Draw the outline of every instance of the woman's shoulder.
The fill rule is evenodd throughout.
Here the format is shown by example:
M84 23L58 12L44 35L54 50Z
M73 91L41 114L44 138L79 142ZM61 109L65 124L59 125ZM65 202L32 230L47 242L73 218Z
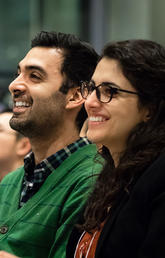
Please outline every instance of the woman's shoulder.
M143 193L146 193L150 195L150 197L161 194L163 192L165 192L165 153L164 153L160 155L159 155L156 160L153 161L146 169L143 173L141 177L137 181L134 188L135 192L136 190L140 191L143 195Z

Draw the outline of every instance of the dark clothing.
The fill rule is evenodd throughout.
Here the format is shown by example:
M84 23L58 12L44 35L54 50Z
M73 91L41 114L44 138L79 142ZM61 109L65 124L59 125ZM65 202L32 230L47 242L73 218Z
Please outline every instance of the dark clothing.
M143 174L134 185L129 195L124 192L116 208L112 209L109 217L103 228L97 245L95 258L165 258L165 154L162 154ZM75 228L71 235L67 249L67 257L73 257L73 253L79 237L79 234L76 228Z

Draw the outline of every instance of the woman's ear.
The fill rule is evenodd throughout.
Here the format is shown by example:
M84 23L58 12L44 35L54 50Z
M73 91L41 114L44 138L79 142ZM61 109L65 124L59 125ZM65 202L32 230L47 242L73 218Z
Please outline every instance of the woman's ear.
M155 107L156 106L149 106L151 107L146 107L145 112L144 110L145 114L144 112L144 117L143 121L146 122L151 119L154 113Z
M79 106L83 104L85 100L83 98L80 92L80 88L78 87L74 88L69 89L68 94L67 92L66 103L66 109L71 109Z

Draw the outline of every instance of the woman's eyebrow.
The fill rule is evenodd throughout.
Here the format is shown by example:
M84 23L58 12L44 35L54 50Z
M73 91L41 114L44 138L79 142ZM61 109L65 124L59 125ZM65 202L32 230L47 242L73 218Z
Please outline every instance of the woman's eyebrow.
M122 88L118 85L112 82L108 81L103 81L105 82L100 83L101 86L101 84L113 86L116 88L120 89Z

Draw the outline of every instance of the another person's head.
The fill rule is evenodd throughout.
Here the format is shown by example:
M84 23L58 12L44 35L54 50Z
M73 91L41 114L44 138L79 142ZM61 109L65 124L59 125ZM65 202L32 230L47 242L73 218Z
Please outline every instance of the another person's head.
M115 152L123 152L127 147L127 140L138 124L138 134L142 133L145 129L150 130L157 130L156 128L162 124L164 126L165 118L163 112L165 105L165 88L164 84L165 76L165 49L156 43L148 40L128 40L109 44L105 47L101 58L92 77L90 84L87 83L92 91L87 98L85 105L89 116L88 129L87 136L95 142L100 142ZM93 91L94 87L99 85L97 91Z
M140 176L146 167L150 165L152 161L156 159L159 154L165 151L165 117L164 113L165 107L165 48L154 42L147 40L127 40L108 44L104 49L101 58L91 79L90 83L83 83L81 89L82 95L86 98L85 105L88 115L88 126L87 137L93 141L104 145L103 150L104 156L108 159L105 167L100 176L93 195L86 212L87 216L86 229L94 227L106 216L108 209L117 199L122 189L128 190L134 179Z
M9 89L13 95L14 105L14 115L10 123L13 128L30 137L34 137L38 134L42 137L49 134L56 129L56 135L61 134L63 130L67 131L67 128L64 128L63 123L64 120L68 120L68 125L73 121L76 125L79 131L86 117L86 113L83 104L84 101L81 96L79 88L82 80L89 80L95 68L98 59L98 55L88 43L80 41L76 36L69 34L50 32L40 32L32 41L32 47L23 60L19 63L18 70L18 75L14 81L10 84Z
M29 152L31 148L29 140L25 137L11 128L9 124L9 120L10 120L12 116L12 112L8 111L4 111L3 113L0 113L0 182L4 176L10 172L23 165L24 156Z

